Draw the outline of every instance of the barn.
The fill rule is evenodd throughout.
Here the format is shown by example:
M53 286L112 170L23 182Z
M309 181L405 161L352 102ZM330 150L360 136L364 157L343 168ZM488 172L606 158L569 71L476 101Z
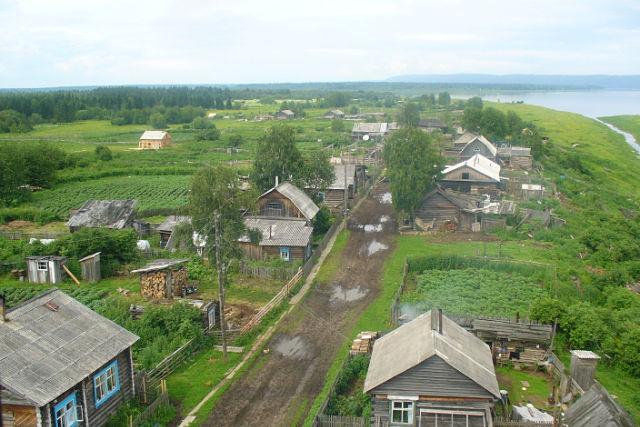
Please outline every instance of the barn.
M169 146L172 142L172 137L168 132L164 131L153 130L149 130L144 132L141 136L139 140L138 149L142 150L149 149L160 149Z
M276 113L275 118L279 120L285 120L292 119L295 117L295 113L289 109L285 109L280 111Z
M283 182L262 194L258 199L257 203L260 216L265 217L276 217L303 218L311 222L319 210L318 206L311 199L305 192L289 182Z
M461 230L471 230L473 224L478 222L482 206L482 198L478 196L445 189L438 186L424 197L420 206L416 213L416 217L424 224L426 228L434 229L438 229L445 226Z
M326 119L342 119L345 117L345 113L343 111L336 109L329 111L325 113L323 117Z
M354 124L352 130L352 140L361 140L365 137L371 140L381 140L388 132L388 123L367 123L359 122Z
M500 166L496 163L480 154L476 154L470 158L454 165L449 166L442 171L442 178L438 181L442 187L465 193L482 194L489 194L493 197L497 196L501 188Z
M252 242L248 235L239 238L240 245L247 256L252 259L262 259L279 258L287 262L300 260L304 262L311 256L311 246L313 229L305 219L245 217L244 221L247 230L259 230L262 237L259 242Z

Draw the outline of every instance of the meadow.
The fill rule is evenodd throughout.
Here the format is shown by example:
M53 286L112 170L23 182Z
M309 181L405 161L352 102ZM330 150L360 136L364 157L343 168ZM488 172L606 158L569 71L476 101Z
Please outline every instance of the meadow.
M640 141L640 115L622 115L618 116L612 116L600 117L600 119L615 126L620 129L633 135L637 142Z

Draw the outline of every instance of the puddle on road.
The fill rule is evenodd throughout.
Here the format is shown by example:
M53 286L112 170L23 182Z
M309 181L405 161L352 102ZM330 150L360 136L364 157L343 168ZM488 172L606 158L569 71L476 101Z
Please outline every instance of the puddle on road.
M368 292L368 290L359 287L351 288L344 289L340 284L334 287L330 300L332 301L350 302L358 300L364 297Z
M382 224L377 224L375 225L371 224L367 224L365 225L364 226L364 231L367 232L380 232L384 229L383 228Z
M388 247L386 244L376 241L378 240L373 240L364 248L366 253L368 257L382 250L388 249Z
M312 356L312 352L308 343L300 336L281 336L273 346L273 350L277 353L283 356L299 360L310 359Z
M383 224L389 221L390 219L391 218L387 215L383 215L383 217L382 215L379 221L382 225Z
M391 204L392 202L392 196L390 192L383 193L380 199L381 203L386 204Z

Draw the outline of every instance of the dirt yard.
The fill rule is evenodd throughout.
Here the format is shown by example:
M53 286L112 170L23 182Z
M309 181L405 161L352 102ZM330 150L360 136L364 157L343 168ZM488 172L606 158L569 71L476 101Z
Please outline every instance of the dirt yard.
M284 319L268 345L269 352L261 355L250 369L229 388L219 401L205 424L210 426L299 425L303 422L315 397L323 387L326 374L338 350L363 310L376 296L379 291L383 262L393 249L396 233L389 193L387 187L380 187L353 212L349 224L351 233L338 268L331 280L313 287L298 306Z

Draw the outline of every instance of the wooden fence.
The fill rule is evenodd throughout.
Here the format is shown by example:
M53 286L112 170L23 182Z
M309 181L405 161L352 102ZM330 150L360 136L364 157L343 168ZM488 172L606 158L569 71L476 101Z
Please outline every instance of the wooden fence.
M185 362L188 358L199 349L199 342L194 339L191 339L160 362L152 369L142 375L141 382L141 391L147 393L154 390L160 385L161 381L172 373Z
M316 427L365 427L365 419L362 417L345 416L333 415L326 415L322 414L317 416L316 417L313 426Z
M41 239L56 239L65 235L68 233L51 232L47 233L38 232L40 233L29 233L17 231L0 231L0 237L10 240L28 240L32 238Z
M129 427L133 427L138 426L149 421L155 414L160 407L170 405L168 393L166 387L166 385L163 381L162 385L162 389L160 393L157 397L144 411L134 418L130 415L129 422Z
M402 281L395 294L393 300L391 307L391 322L392 326L397 326L400 314L400 300L406 286L408 270L408 263L406 259L403 268L403 272Z
M263 278L261 279L279 280L288 281L296 274L298 270L294 268L259 266L250 265L243 261L239 265L239 273L245 276L250 277Z
M494 427L533 427L554 426L553 422L541 421L527 421L521 420L517 421L515 420L511 420L507 418L499 417L494 418Z

